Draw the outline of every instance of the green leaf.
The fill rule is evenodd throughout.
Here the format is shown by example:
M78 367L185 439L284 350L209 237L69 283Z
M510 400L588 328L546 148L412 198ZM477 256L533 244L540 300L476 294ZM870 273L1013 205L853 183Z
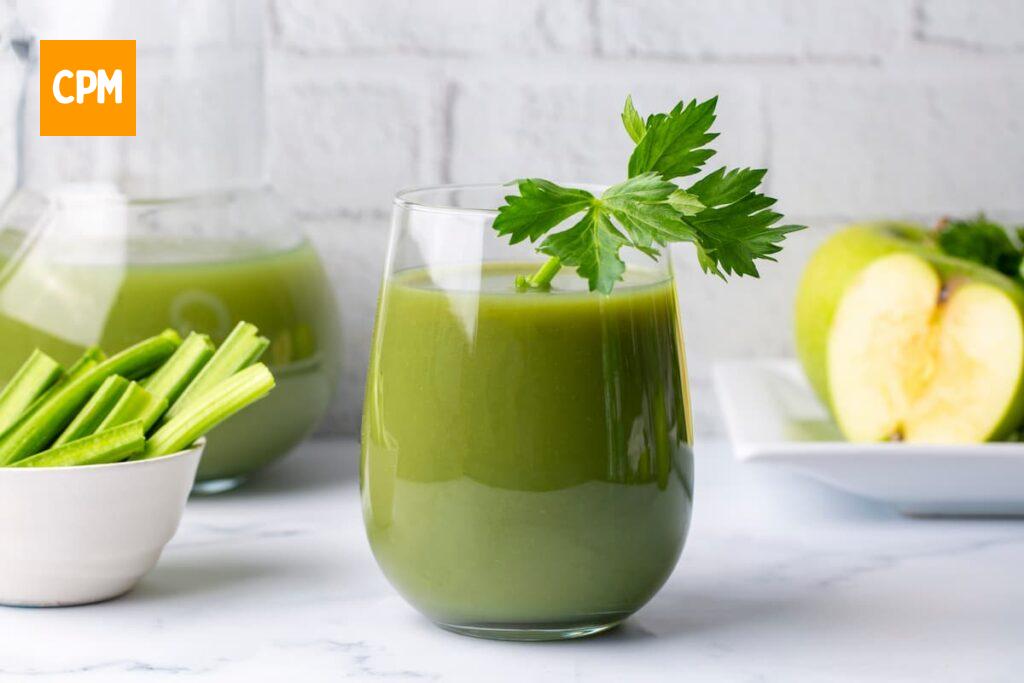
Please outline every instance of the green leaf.
M570 217L588 208L594 200L593 194L581 189L565 188L543 179L522 179L517 181L519 195L510 195L505 197L506 204L501 207L493 225L500 235L511 235L510 243L515 244L526 239L533 242Z
M669 198L678 190L674 183L661 179L657 173L648 173L627 180L607 189L600 199L602 205L630 237L632 245L642 250L650 247L654 243L663 246L671 242L694 240L695 233L683 220L679 212L668 203Z
M639 143L646 131L646 126L642 118L634 106L631 96L627 96L624 108L621 117L626 130L630 136L634 143Z
M691 186L690 192L699 197L706 207L718 207L735 202L746 196L758 187L766 174L766 170L745 168L729 171L724 166L706 176Z
M940 249L948 255L972 261L996 270L1010 277L1020 277L1022 265L1022 253L1012 241L1006 229L1001 225L988 220L984 215L979 215L975 219L950 221L938 231L937 240Z
M716 261L698 241L695 245L698 263L704 272L716 275L723 281L727 279L724 273L720 270Z
M699 104L694 100L684 107L682 101L668 114L649 117L645 134L639 142L629 160L628 175L632 177L649 172L657 172L667 180L694 174L714 154L713 150L703 148L718 135L708 132L716 117L715 112L717 96Z
M695 174L715 152L705 146L718 136L710 131L716 117L717 97L700 103L680 101L670 112L649 115L644 121L630 97L626 98L621 120L636 145L629 161L628 179L608 188L599 198L584 190L562 187L542 179L518 180L519 194L506 197L506 205L500 208L493 227L513 243L525 240L541 243L537 250L552 257L535 275L519 277L521 290L549 286L552 277L563 265L576 267L578 274L586 278L592 290L609 293L626 268L619 251L628 246L656 260L665 246L675 242L693 242L701 268L724 278L730 274L759 276L755 261L773 259L786 235L804 226L776 225L783 217L772 209L775 199L756 192L765 176L764 169L718 169L684 190L672 180ZM549 235L552 229L579 213L585 214L571 227Z
M656 173L651 172L628 179L607 188L602 194L601 199L605 201L623 198L633 199L639 201L664 202L677 188L675 184L663 179Z
M559 257L563 264L576 267L578 273L588 280L590 290L609 294L625 269L625 264L618 255L619 249L627 243L627 239L617 230L601 207L595 204L577 224L567 230L550 235L541 244L539 250L547 255Z
M781 250L781 243L789 233L801 230L805 226L791 225L776 226L782 215L770 209L777 200L751 191L729 204L722 204L723 199L731 199L738 193L733 190L726 191L723 180L702 185L699 181L689 189L705 203L713 206L688 219L697 234L697 240L704 253L697 255L704 271L721 276L734 274L760 277L754 260L774 260L773 255ZM721 179L736 178L743 174L721 173Z
M667 201L670 206L684 216L691 216L695 215L706 208L697 196L681 189L677 189L668 197Z
M657 173L651 172L628 179L607 189L599 199L594 199L584 218L571 228L548 237L540 246L541 252L558 258L564 265L575 266L580 275L587 278L591 289L609 293L624 271L625 265L619 255L621 248L630 246L655 259L660 255L660 248L672 242L685 241L696 241L696 233L683 219L682 215L669 203L669 199L680 191L675 184L661 178Z

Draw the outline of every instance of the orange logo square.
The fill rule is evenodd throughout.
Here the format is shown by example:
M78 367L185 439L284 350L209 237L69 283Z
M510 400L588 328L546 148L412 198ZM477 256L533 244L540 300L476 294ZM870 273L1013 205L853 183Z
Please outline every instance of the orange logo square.
M134 136L136 132L136 40L40 40L40 136Z

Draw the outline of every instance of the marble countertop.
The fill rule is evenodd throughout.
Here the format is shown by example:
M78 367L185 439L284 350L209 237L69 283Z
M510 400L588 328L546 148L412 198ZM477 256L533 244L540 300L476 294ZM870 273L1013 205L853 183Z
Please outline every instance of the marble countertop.
M34 681L293 681L386 680L501 681L1016 681L1024 666L1024 520L912 520L781 471L735 464L725 443L698 444L695 519L682 560L667 586L647 607L614 632L583 641L533 644L491 642L456 636L434 627L405 604L378 572L363 535L356 477L357 446L351 441L313 441L242 490L216 498L192 498L178 533L155 570L129 595L110 603L66 609L0 609L0 679L30 678Z

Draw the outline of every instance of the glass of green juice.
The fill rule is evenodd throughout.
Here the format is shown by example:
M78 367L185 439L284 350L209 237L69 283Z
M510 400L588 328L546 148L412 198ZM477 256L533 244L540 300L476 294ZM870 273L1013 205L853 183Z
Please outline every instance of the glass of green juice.
M405 191L396 197L388 260L380 294L367 383L362 432L361 487L365 524L374 555L389 580L412 605L443 628L469 635L510 640L554 640L595 634L617 625L649 601L671 574L681 553L690 520L693 484L690 414L681 330L670 260L629 262L624 278L610 295L587 291L587 283L568 268L556 275L548 291L517 291L515 277L532 273L544 262L528 244L510 245L491 228L508 186L441 186Z
M70 363L88 346L96 344L111 352L169 327L184 334L193 330L208 333L219 343L240 319L254 323L271 342L262 359L273 370L278 386L265 399L210 433L197 478L197 491L216 492L234 488L253 472L287 452L311 432L325 412L339 375L339 328L334 296L316 251L295 226L288 211L267 191L237 191L155 200L128 198L116 185L100 183L66 183L42 192L24 189L12 196L0 214L0 382L5 382L17 369L19 359L38 347L63 363Z

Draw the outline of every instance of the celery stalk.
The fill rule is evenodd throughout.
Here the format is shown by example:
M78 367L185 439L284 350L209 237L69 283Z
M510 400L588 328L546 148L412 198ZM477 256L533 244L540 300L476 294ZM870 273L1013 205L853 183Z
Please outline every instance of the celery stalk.
M250 323L240 321L197 375L172 405L165 415L164 422L168 421L184 410L191 403L220 382L230 377L240 370L252 364L265 349L265 338L258 336L258 329Z
M37 398L64 376L64 370L58 362L36 348L0 393L0 433L4 432L17 422L19 417L30 407Z
M98 426L97 431L102 431L123 424L137 420L141 420L147 431L167 408L167 403L166 399L154 395L135 382L131 382L119 399L117 403Z
M134 454L143 451L145 444L145 429L141 421L134 421L42 452L14 463L12 467L61 467L110 463L122 461Z
M182 341L174 330L167 330L160 334L145 340L118 353L63 385L32 412L28 417L12 427L0 441L0 466L7 465L32 455L49 445L72 420L74 416L107 377L115 374L130 377L145 375L170 357Z
M74 362L62 376L33 402L19 417L19 421L25 420L42 404L62 387L95 367L107 357L98 346L91 346ZM0 439L6 433L0 430Z
M212 388L202 394L156 431L148 441L144 457L146 458L169 454L186 448L216 425L248 405L266 395L274 387L274 378L265 365L257 363L219 382Z
M250 356L245 362L243 367L247 367L257 362L270 345L270 340L264 336L259 336L256 339L252 347Z
M101 429L101 424L118 402L118 400L129 386L130 381L118 375L107 377L81 410L53 444L53 448L86 437Z
M189 384L197 375L214 354L216 348L207 335L191 332L171 358L143 383L143 387L153 396L165 399L169 404L173 404Z
M71 381L78 378L86 372L96 367L101 361L106 359L105 354L96 346L89 348L58 380L43 393L23 412L18 421L24 421L40 406L60 389ZM0 431L0 439L7 435L5 431Z
M94 367L106 359L106 355L99 346L92 346L87 348L79 358L68 368L67 375L68 379L75 379L86 371Z

